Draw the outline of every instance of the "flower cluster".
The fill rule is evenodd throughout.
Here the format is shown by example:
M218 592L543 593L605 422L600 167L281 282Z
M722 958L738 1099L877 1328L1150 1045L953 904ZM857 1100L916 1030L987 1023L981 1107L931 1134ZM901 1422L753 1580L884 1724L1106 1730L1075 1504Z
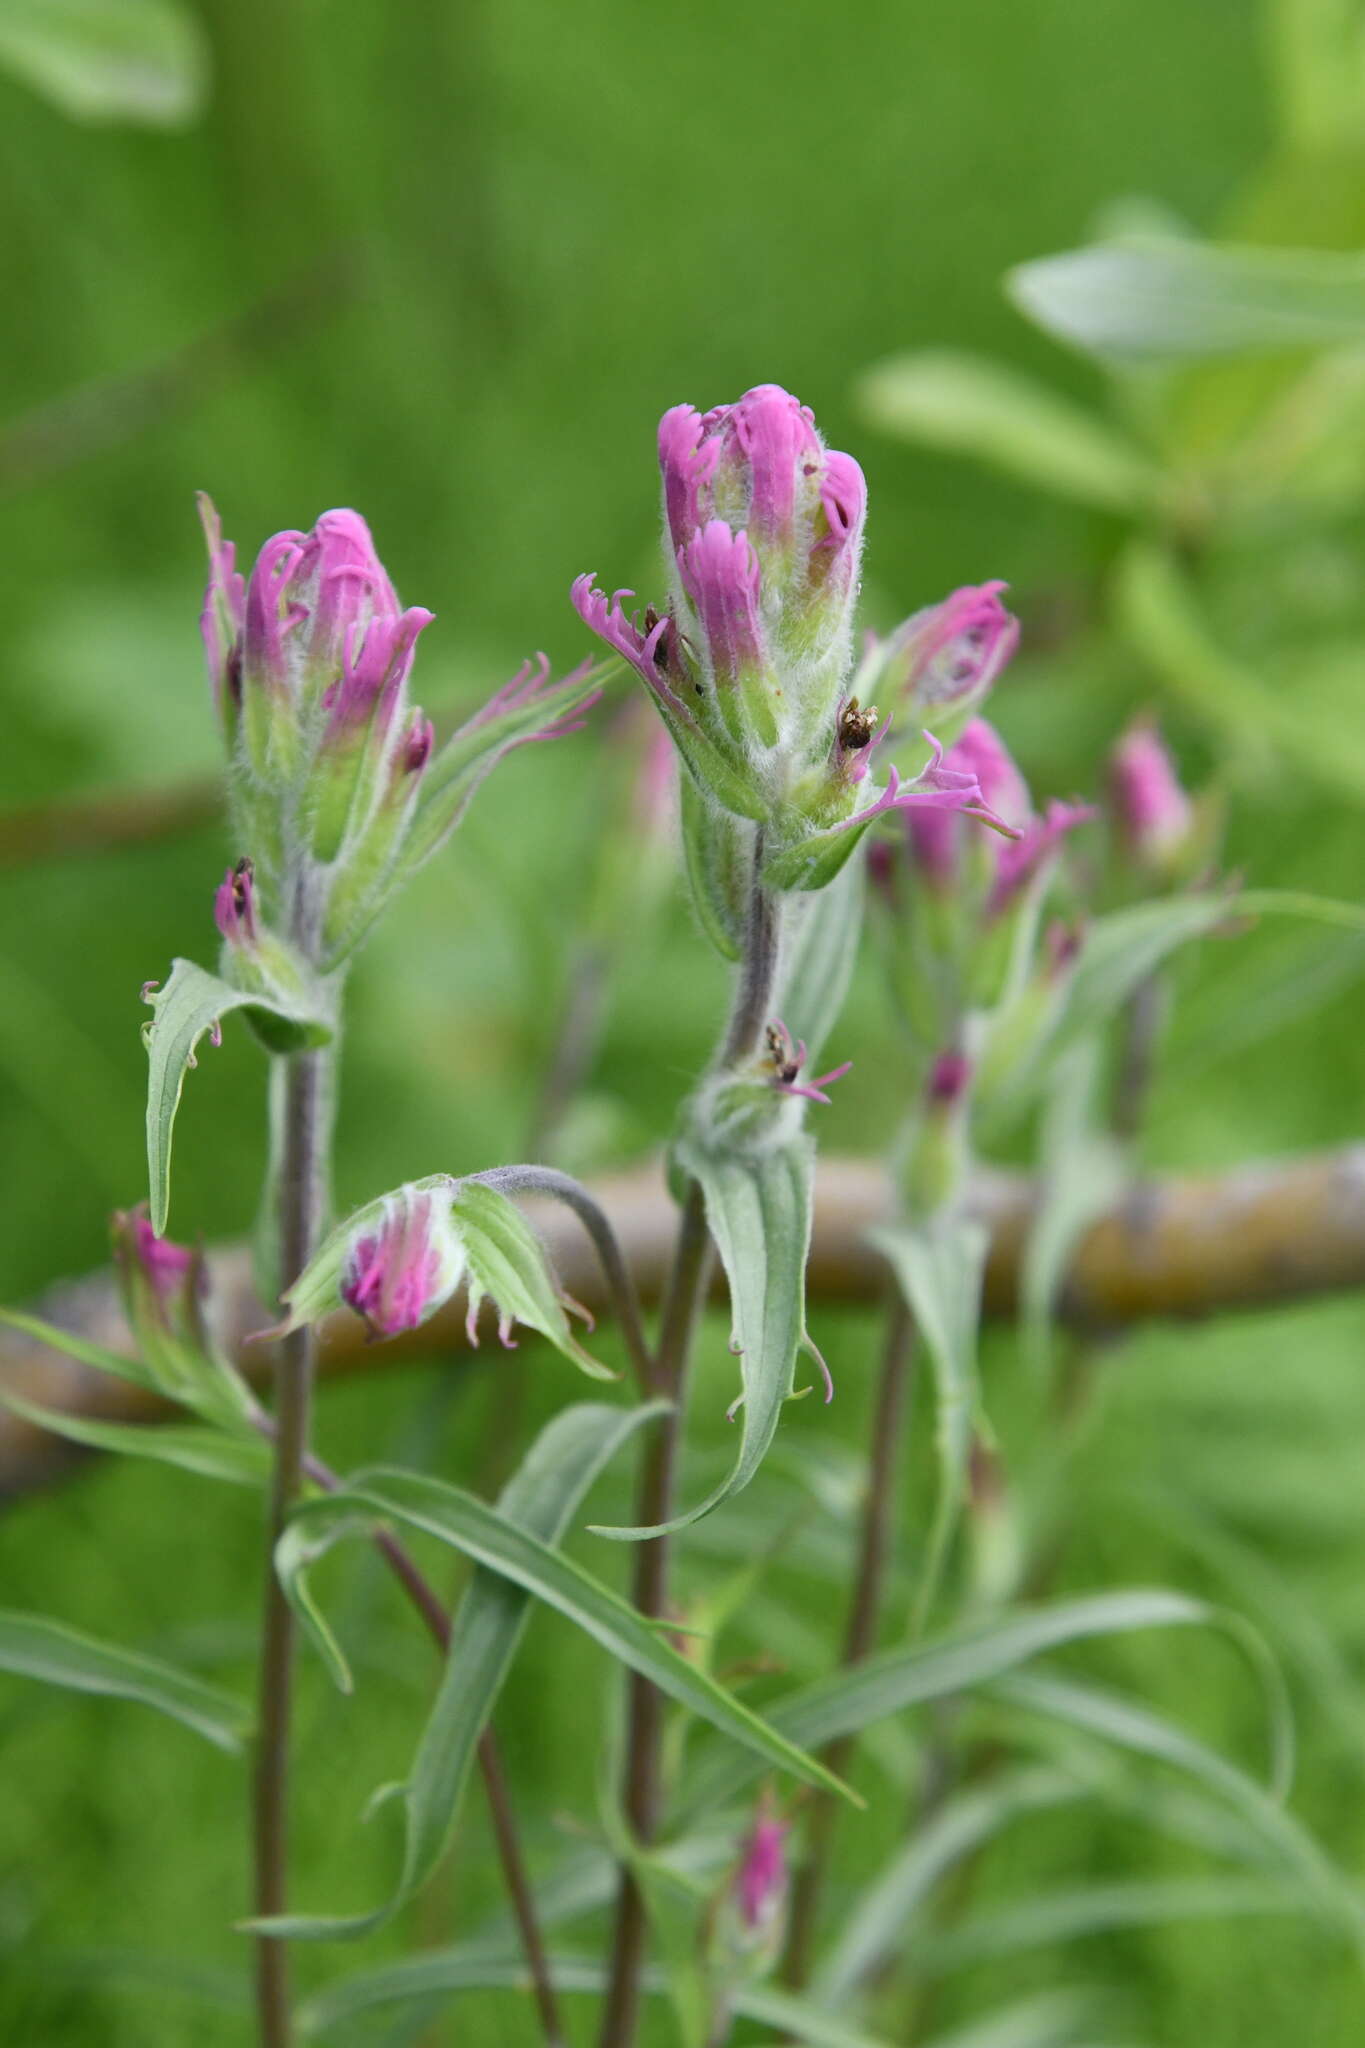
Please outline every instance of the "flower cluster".
M408 698L408 686L419 638L434 618L423 606L402 606L361 516L350 509L325 512L310 532L284 531L266 541L248 577L241 576L212 502L201 496L200 509L209 553L209 580L200 621L209 671L229 753L234 828L246 854L218 892L215 908L228 970L273 989L296 982L266 930L273 915L310 965L329 971L354 947L397 882L440 844L490 767L512 747L572 731L597 689L587 667L552 685L545 657L528 665L437 753L432 723Z
M626 612L627 589L607 597L590 574L576 579L572 598L584 622L633 666L649 690L706 805L764 828L767 883L776 888L814 889L834 878L868 824L888 810L967 810L994 823L972 777L945 765L941 747L926 733L929 757L908 780L892 769L885 789L865 800L874 753L891 728L849 682L852 624L866 505L863 474L852 457L826 448L809 410L778 386L764 385L704 414L685 404L665 413L658 434L670 594L665 608ZM987 685L1013 646L993 584L943 618L925 613L910 622L895 656L874 663L878 676L898 667L915 680L914 704L940 704Z

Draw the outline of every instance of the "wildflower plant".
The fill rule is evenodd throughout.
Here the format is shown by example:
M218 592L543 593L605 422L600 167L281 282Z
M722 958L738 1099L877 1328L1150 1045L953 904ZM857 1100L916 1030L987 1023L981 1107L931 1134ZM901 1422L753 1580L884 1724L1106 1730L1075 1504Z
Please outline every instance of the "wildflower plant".
M477 1942L422 1961L423 1986L510 1980L529 1987L545 2042L565 2042L564 1990L600 1993L601 2048L632 2048L659 1952L683 2048L722 2048L740 2022L815 2043L871 2041L848 2013L892 1972L902 1923L932 1876L1009 1815L1101 1790L1028 1761L1000 1791L945 1797L950 1703L1010 1681L1091 1736L1188 1766L1192 1740L1076 1684L1018 1680L1016 1667L1044 1650L1144 1626L1221 1626L1262 1675L1282 1756L1280 1698L1259 1639L1203 1603L1160 1591L1019 1604L1028 1535L983 1397L977 1352L989 1234L979 1208L977 1148L994 1118L1042 1111L1044 1180L1024 1288L1046 1307L1098 1182L1076 1188L1084 1120L1052 1113L1080 1101L1173 949L1225 921L1231 892L1207 882L1210 834L1151 726L1123 736L1108 771L1108 838L1118 909L1097 906L1093 806L1052 796L1039 808L986 708L1020 641L998 580L967 586L859 643L855 624L867 492L856 461L827 447L808 408L773 384L707 411L673 406L659 425L664 575L653 602L578 577L572 607L613 656L554 679L541 655L444 741L410 693L434 614L401 602L360 515L340 510L268 540L245 578L210 503L200 504L210 560L202 632L228 767L229 861L204 887L205 966L181 958L146 990L148 1202L114 1219L114 1254L135 1356L46 1333L183 1412L169 1428L82 1422L6 1393L17 1412L59 1432L263 1491L268 1542L254 1739L252 1934L258 2041L281 2048L412 1994L363 1971L298 2006L288 1972L294 1944L352 1941L388 1924L426 1886L453 1842L472 1773L489 1801L515 1948ZM398 888L450 838L484 779L515 748L579 731L605 688L633 669L663 738L652 747L612 708L614 806L588 893L585 959L656 901L675 781L683 866L703 936L731 966L731 997L710 1059L682 1094L666 1159L677 1230L655 1333L646 1330L629 1262L597 1197L551 1164L413 1161L412 1177L337 1220L330 1208L331 1137L348 968ZM789 1402L836 1379L807 1329L806 1276L815 1202L815 1133L851 1063L825 1054L855 966L869 877L879 947L906 1054L895 1077L858 1075L883 1110L890 1202L869 1240L889 1289L871 1445L856 1485L856 1556L842 1666L758 1703L715 1647L769 1562L739 1500L769 1456ZM312 1581L319 1559L357 1534L373 1540L439 1652L440 1680L397 1799L403 1847L388 1894L356 1911L296 1902L288 1882L291 1674L300 1630L343 1690L355 1679ZM352 1316L376 1343L455 1323L510 1348L529 1333L606 1388L557 1409L491 1502L472 1489L480 1475L374 1467L334 1474L313 1450L310 1399L319 1324ZM536 1601L573 1623L621 1668L625 1698L609 1724L591 1853L537 1884L491 1718ZM172 1139L185 1076L235 1012L261 1042L269 1161L255 1241L264 1326L247 1346L223 1329L204 1252L169 1237ZM837 1815L863 1803L848 1778L859 1731L934 1700L944 1714L923 1745L916 1824L869 1890L834 1920L824 1896ZM190 1675L60 1628L0 1625L0 1661L154 1704L229 1749L241 1746L249 1717ZM1254 1873L1309 1872L1316 1909L1358 1945L1359 1903L1270 1795L1223 1762L1203 1775L1251 1841ZM685 1469L692 1358L716 1261L728 1292L733 1460L709 1489ZM589 1239L632 1378L621 1388L522 1204L527 1195L564 1204ZM904 1558L889 1562L899 1444L916 1332L934 1384L934 1495ZM744 1569L680 1615L671 1568L677 1539L707 1514L741 1530ZM632 1520L597 1523L587 1564L562 1548L603 1472L639 1440ZM601 1958L552 1956L544 1929L573 1906L611 1913ZM452 1613L407 1548L413 1533L475 1566ZM1228 1813L1180 1818L1204 1842L1239 1840ZM879 1654L890 1570L905 1598L905 1623ZM818 1503L839 1493L834 1459L804 1479ZM273 1393L261 1399L242 1361L271 1362Z

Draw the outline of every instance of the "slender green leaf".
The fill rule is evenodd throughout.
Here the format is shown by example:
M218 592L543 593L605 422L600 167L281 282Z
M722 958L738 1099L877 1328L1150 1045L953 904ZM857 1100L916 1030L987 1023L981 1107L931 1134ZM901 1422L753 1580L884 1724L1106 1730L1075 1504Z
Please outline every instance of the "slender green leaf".
M867 420L898 438L948 453L969 456L1036 487L1110 511L1133 514L1160 502L1165 487L1160 470L1139 447L1103 420L1044 384L990 360L953 352L925 351L894 355L861 374L854 397Z
M924 2048L1105 2048L1105 2038L1099 2030L1103 2006L1091 1991L1060 1989L1021 1999L924 2042Z
M355 1974L310 1999L298 2012L299 2031L306 2040L319 2039L362 2014L387 2006L430 2000L433 2015L443 1998L464 1990L499 1987L530 1989L525 1962L511 1950L465 1944ZM760 1986L746 1986L735 1991L732 2002L735 2013L819 2048L889 2048L889 2044L849 2024L840 2014L821 2009L813 2000ZM595 1957L552 1955L548 1965L556 1990L563 1994L602 1992L607 1982L606 1966ZM667 1992L664 1972L646 1968L641 1986L654 1996Z
M1104 359L1158 362L1365 340L1365 258L1352 254L1199 243L1191 239L1161 237L1110 242L1027 263L1007 274L1006 290L1017 307L1049 333Z
M64 1439L94 1449L151 1459L199 1475L251 1486L261 1483L269 1468L270 1448L263 1438L229 1434L218 1428L170 1424L129 1425L103 1421L40 1405L0 1385L0 1402L10 1411Z
M734 1466L725 1481L693 1509L658 1527L595 1527L595 1533L619 1540L641 1540L686 1527L750 1484L772 1442L784 1402L793 1396L796 1357L805 1337L804 1283L811 1228L814 1145L807 1135L803 1134L755 1158L716 1153L688 1140L676 1146L677 1166L702 1186L707 1220L729 1282L733 1327L732 1348L740 1355L742 1435Z
M1236 1619L1209 1603L1163 1589L1138 1589L1106 1593L1015 1611L949 1632L930 1642L886 1651L808 1685L768 1709L767 1721L787 1740L812 1750L925 1702L972 1691L989 1684L1036 1657L1075 1642L1156 1627L1210 1627L1230 1635L1244 1653L1249 1647ZM711 1748L698 1757L690 1773L682 1819L709 1812L738 1794L757 1772L747 1758Z
M0 1669L70 1690L140 1702L172 1717L230 1754L240 1750L250 1718L244 1703L163 1662L89 1636L48 1618L0 1609Z
M963 1217L943 1213L924 1223L881 1226L869 1233L870 1241L887 1259L913 1316L932 1368L935 1393L935 1444L938 1469L937 1494L925 1557L917 1579L911 1632L919 1634L932 1608L966 1494L968 1466L979 1402L977 1348L982 1283L989 1238L983 1224Z
M1278 1800L1236 1766L1148 1707L1096 1686L1031 1671L1005 1676L992 1689L1011 1703L1056 1721L1065 1721L1114 1744L1162 1762L1193 1777L1224 1800L1271 1851L1283 1875L1297 1886L1301 1907L1311 1901L1315 1910L1350 1934L1358 1942L1365 1942L1365 1900L1330 1863L1311 1837Z
M1041 1120L1038 1172L1039 1195L1030 1220L1021 1266L1019 1316L1026 1354L1042 1382L1052 1377L1054 1323L1062 1286L1076 1248L1091 1224L1114 1206L1123 1192L1129 1170L1125 1147L1100 1122L1096 1106L1103 1042L1098 1030L1089 1037L1076 1039L1055 1063Z
M0 1322L36 1339L91 1369L153 1392L163 1391L157 1377L140 1358L123 1356L78 1335L26 1312L0 1307Z
M458 825L483 780L509 751L538 737L549 725L569 718L612 679L625 673L623 662L608 659L589 669L579 669L544 690L509 687L456 732L433 756L422 778L420 796L411 831L395 867L393 880L406 877L423 864ZM519 680L532 681L530 663Z
M340 1683L349 1682L345 1662L307 1588L307 1571L314 1558L351 1527L396 1520L449 1544L565 1615L622 1663L652 1680L662 1691L766 1762L860 1802L831 1774L675 1651L660 1631L594 1576L465 1490L416 1473L381 1468L356 1475L340 1492L300 1507L282 1536L276 1555L281 1582Z
M165 1234L169 1206L171 1153L174 1125L187 1069L197 1064L195 1049L201 1038L233 1010L243 1010L259 1031L277 1034L278 1049L327 1042L332 1030L321 1014L239 990L191 962L177 958L165 986L150 998L154 1017L143 1030L149 1056L147 1135L151 1220L157 1235Z
M811 1984L814 1997L833 2008L845 2001L885 1958L900 1952L908 1925L943 1877L1018 1817L1079 1800L1089 1793L1085 1783L1061 1770L1030 1765L955 1796L914 1835L855 1900L847 1914L839 1937L820 1965Z
M0 66L32 87L73 120L95 123L120 122L158 128L180 128L195 119L203 103L207 67L204 41L196 17L174 0L8 0L0 14Z
M428 1881L451 1841L473 1753L519 1647L531 1606L530 1592L495 1573L477 1568L455 1617L441 1686L422 1735L404 1793L405 1844L402 1870L392 1898L372 1912L342 1917L290 1915L287 1925L293 1939L349 1939L381 1926ZM552 1547L559 1544L582 1498L619 1448L635 1431L667 1411L664 1403L627 1409L584 1403L562 1412L542 1431L498 1500L499 1513ZM348 1533L345 1522L336 1525L336 1536Z
M1283 1917L1302 1913L1302 1901L1292 1888L1263 1876L1221 1876L1094 1884L1030 1899L1023 1904L983 1915L934 1936L916 1959L919 1968L939 1973L973 1963L1042 1946L1061 1946L1086 1936L1124 1928L1184 1923L1204 1918Z
M787 1025L793 1039L807 1043L808 1070L812 1070L843 1009L857 957L866 901L866 863L852 860L828 887L809 896L793 898L784 932L781 986L773 1007Z

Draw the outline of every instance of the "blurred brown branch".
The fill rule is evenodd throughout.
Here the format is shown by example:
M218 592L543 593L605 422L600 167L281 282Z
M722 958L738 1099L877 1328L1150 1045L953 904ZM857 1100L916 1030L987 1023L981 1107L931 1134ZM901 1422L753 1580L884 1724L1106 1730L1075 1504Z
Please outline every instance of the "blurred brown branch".
M1365 1143L1277 1162L1245 1165L1216 1176L1174 1175L1143 1181L1084 1235L1071 1264L1060 1307L1067 1323L1094 1331L1114 1330L1145 1319L1187 1319L1290 1302L1365 1285ZM882 1297L885 1270L866 1241L867 1228L890 1213L889 1183L876 1163L835 1157L820 1163L809 1279L814 1303L871 1303ZM89 1370L17 1332L0 1329L0 1374L15 1391L48 1406L104 1419L143 1419L159 1412L146 1393ZM657 1302L666 1275L675 1217L657 1161L593 1183L592 1191L612 1222L644 1301ZM328 1379L466 1351L463 1300L458 1296L421 1331L375 1346L354 1315L333 1316L322 1332L320 1371ZM1037 1197L1034 1184L1024 1176L991 1170L978 1175L972 1205L992 1231L985 1304L991 1316L1008 1317L1017 1306L1021 1256ZM120 1351L130 1345L111 1276L103 1272L52 1288L37 1310L50 1321ZM247 1253L233 1246L215 1257L213 1269L224 1340L254 1379L263 1375L265 1349L246 1340L271 1319L253 1295ZM529 1199L524 1205L548 1244L565 1287L596 1313L607 1306L593 1250L573 1217L557 1204ZM23 1492L71 1460L71 1449L13 1416L0 1415L0 1493Z

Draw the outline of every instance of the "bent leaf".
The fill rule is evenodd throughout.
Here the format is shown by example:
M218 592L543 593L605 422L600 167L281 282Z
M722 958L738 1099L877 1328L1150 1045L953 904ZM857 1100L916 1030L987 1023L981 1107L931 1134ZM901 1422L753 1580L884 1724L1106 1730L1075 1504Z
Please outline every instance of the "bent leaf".
M143 1029L150 1062L146 1119L151 1222L158 1236L164 1235L168 1216L170 1164L174 1124L187 1069L197 1064L195 1049L202 1037L228 1013L242 1009L274 1050L283 1051L324 1044L332 1035L331 1026L321 1015L236 988L186 959L176 958L166 985L150 997L153 1019Z
M522 1637L530 1608L530 1593L495 1573L477 1568L454 1619L443 1679L404 1788L405 1842L402 1871L394 1895L376 1911L349 1917L289 1915L286 1931L296 1939L349 1939L383 1925L429 1880L451 1840L474 1748L491 1714ZM558 1546L582 1498L617 1450L637 1429L666 1412L666 1404L656 1403L627 1410L584 1403L562 1412L543 1430L499 1498L498 1512L551 1546ZM333 1531L335 1538L354 1532L354 1524L340 1522ZM320 1553L326 1535L316 1538L311 1557Z
M452 1204L452 1220L467 1255L470 1317L485 1294L496 1304L500 1314L539 1332L591 1378L612 1380L620 1376L596 1360L573 1335L562 1297L552 1275L544 1247L516 1203L493 1186L471 1179L459 1182Z
M250 1724L246 1704L160 1661L86 1635L46 1617L0 1609L0 1670L79 1692L137 1701L170 1716L229 1754L239 1751Z
M705 1200L706 1218L729 1283L735 1349L740 1358L742 1436L735 1464L726 1480L694 1509L659 1527L595 1527L593 1532L617 1540L644 1540L688 1526L749 1485L773 1440L784 1403L792 1395L796 1357L805 1332L804 1285L811 1229L814 1145L803 1135L756 1158L714 1153L691 1141L679 1141L674 1152L680 1170L700 1183Z
M349 1684L345 1660L306 1587L308 1566L347 1527L394 1519L449 1544L566 1616L619 1661L765 1762L861 1803L836 1777L673 1649L656 1626L581 1567L465 1490L420 1474L383 1468L359 1474L338 1493L304 1505L292 1517L276 1549L277 1570L285 1590L339 1682Z

